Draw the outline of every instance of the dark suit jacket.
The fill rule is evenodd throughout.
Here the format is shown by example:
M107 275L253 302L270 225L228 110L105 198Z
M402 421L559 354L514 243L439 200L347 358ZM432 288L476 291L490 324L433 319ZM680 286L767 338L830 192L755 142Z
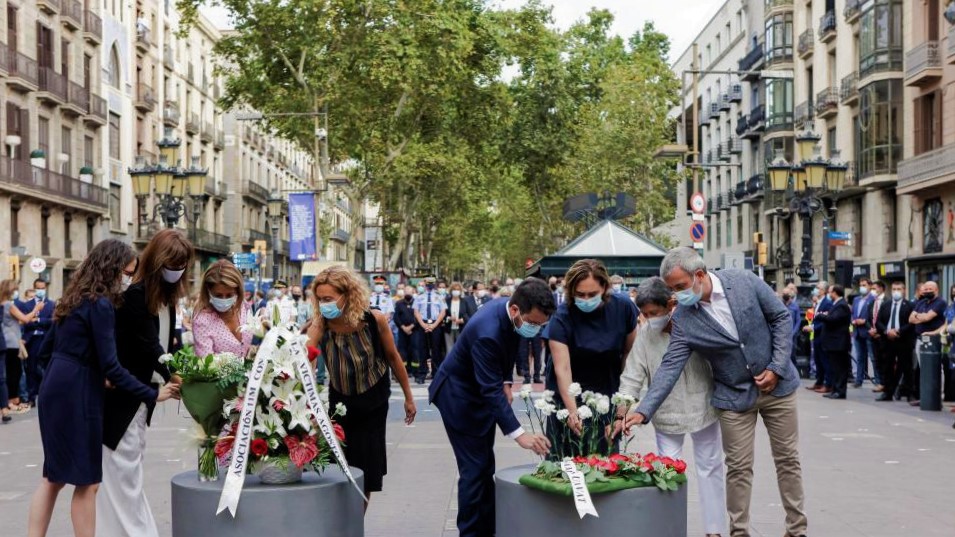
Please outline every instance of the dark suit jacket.
M171 376L167 368L157 361L164 354L159 338L159 317L148 311L144 284L138 283L131 286L123 295L123 303L116 313L116 340L117 352L120 364L142 383L152 385L153 372L158 372L167 382ZM121 390L107 390L104 402L104 429L103 444L115 450L139 408L140 400ZM170 332L166 347L171 349L174 336L175 318L175 308L170 306L167 310L170 322ZM147 423L150 423L154 405L148 407Z
M515 431L521 426L503 392L505 378L510 379L521 338L517 335L507 312L508 299L498 299L487 304L478 311L467 325L458 340L435 374L429 389L429 400L440 410L442 418L447 427L462 434L480 436L487 434L497 424L505 435Z
M874 303L875 299L870 293L863 296L856 296L853 301L852 308L852 315L851 320L854 321L861 319L865 320L867 324L860 326L853 326L853 336L860 339L869 339L868 331L871 327L871 317L870 312Z
M822 349L826 351L849 351L851 348L851 338L849 330L850 322L852 313L846 300L842 299L831 306L827 313L818 315L814 320L818 319L824 326L821 336L820 343Z
M880 308L876 324L876 328L881 337L882 342L885 344L900 342L910 346L914 345L915 326L909 322L909 318L914 308L914 304L910 301L906 299L902 299L899 311L899 329L900 339L892 340L888 340L887 335L893 302L890 300L884 300Z
M816 315L813 319L812 326L813 324L813 330L815 334L814 338L819 338L824 330L826 325L820 320L820 316ZM832 307L832 300L827 296L822 298L816 313L821 313L829 311Z
M32 338L36 335L41 340L44 335L51 330L55 306L55 302L48 299L43 301L43 305L37 320L22 326L24 342L29 343ZM36 305L37 299L35 298L18 305L18 309L25 314L32 312Z
M461 330L465 327L472 316L476 313L477 309L476 304L467 297L460 297L460 309L459 313L460 317L465 323L458 328ZM451 313L452 297L447 297L447 312L444 330L449 333L451 332Z
M414 312L409 302L403 299L396 301L393 319L395 325L399 327L410 325L417 325L414 315Z

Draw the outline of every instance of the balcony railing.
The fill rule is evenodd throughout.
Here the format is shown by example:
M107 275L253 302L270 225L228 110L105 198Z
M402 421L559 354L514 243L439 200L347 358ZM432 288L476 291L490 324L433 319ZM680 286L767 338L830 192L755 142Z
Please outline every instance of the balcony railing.
M858 72L852 72L841 80L840 95L842 104L850 105L858 102L859 94L858 86L859 80Z
M738 63L740 71L744 72L740 75L744 80L759 79L759 68L763 62L764 58L763 45L759 41L756 46L749 51Z
M201 229L193 229L195 239L195 243L198 249L212 252L225 254L229 253L231 240L229 236L216 233Z
M764 188L764 183L763 174L755 174L746 181L746 188L747 196L751 199L758 199L763 196Z
M36 4L39 9L49 14L53 14L59 12L61 8L61 0L36 0Z
M808 102L803 102L796 106L794 112L794 126L798 128L802 127L806 122L810 120L810 108Z
M200 138L203 142L210 143L214 142L214 135L215 135L213 127L211 123L203 122Z
M84 36L87 41L98 43L102 42L102 20L98 15L87 9L84 14Z
M83 23L83 6L78 0L63 0L61 16L61 22L66 26L73 30L77 30L81 28Z
M350 234L346 231L340 228L337 228L331 232L330 237L332 239L343 243L347 243L350 238Z
M18 78L35 87L38 85L38 66L36 61L17 51L10 48L6 49L7 58L8 75L11 79Z
M95 94L91 94L90 101L90 114L95 117L100 119L104 122L106 121L108 109L106 99Z
M915 187L922 183L926 183L952 174L955 170L955 143L953 143L902 161L898 164L898 185L900 189Z
M765 106L763 105L759 105L753 109L749 115L748 126L750 130L758 128L764 125L766 119Z
M41 192L46 199L50 195L92 205L104 210L108 205L108 191L104 188L48 170L34 167L27 160L10 159L6 156L0 156L0 181L20 190L23 187Z
M770 11L777 8L783 8L793 5L793 0L765 0L765 8L766 12Z
M728 94L729 101L733 103L738 103L742 102L743 95L742 86L741 84L731 84Z
M938 41L926 41L905 54L906 78L906 83L910 85L920 85L926 82L932 81L941 77L941 68L942 64L939 49L939 45Z
M65 76L59 73L56 73L52 67L40 67L38 70L38 88L40 92L44 92L49 95L45 96L55 101L62 103L67 101L67 81Z
M156 101L156 97L152 87L147 84L140 82L138 85L137 94L135 104L136 108L143 111L149 112L155 110Z
M165 101L163 111L163 120L165 125L174 127L178 126L181 116L178 104L174 101Z
M747 132L748 128L748 115L742 115L738 118L736 126L735 131L737 135L741 136Z
M800 57L804 59L812 54L814 50L814 34L812 28L805 30L798 38L797 52Z
M90 94L89 90L79 84L70 81L69 86L68 102L82 113L85 114L89 112L90 104Z
M837 30L836 16L834 11L829 11L820 19L819 34L819 40L824 43L828 43L834 40L836 36Z
M264 203L268 201L269 197L269 191L264 187L255 182L246 180L243 184L243 194L259 200Z
M262 241L271 242L271 236L269 233L254 229L246 229L244 236L246 238L245 242L248 244L252 244L256 241Z
M734 200L737 205L743 202L747 196L746 189L746 181L739 181L736 185L735 189L733 192L734 196Z
M709 119L718 119L720 114L720 107L718 103L714 102L715 103L710 103L709 108Z
M731 137L727 143L727 149L728 153L737 155L742 153L743 147L742 140L736 137Z
M167 44L164 46L163 55L163 62L166 68L173 70L175 66L174 57L174 52L171 46Z
M192 134L198 133L200 129L200 121L198 115L195 113L188 113L186 121L186 131Z
M725 93L720 96L719 103L719 111L731 111L731 103L730 98L728 93Z
M136 41L136 45L137 49L144 52L148 51L151 45L150 32L148 28L140 28L137 30Z
M852 24L859 20L861 13L861 7L865 0L846 0L845 3L843 13L846 23Z
M838 111L839 99L839 91L834 87L831 87L824 89L817 94L815 106L815 115L823 119L827 118Z

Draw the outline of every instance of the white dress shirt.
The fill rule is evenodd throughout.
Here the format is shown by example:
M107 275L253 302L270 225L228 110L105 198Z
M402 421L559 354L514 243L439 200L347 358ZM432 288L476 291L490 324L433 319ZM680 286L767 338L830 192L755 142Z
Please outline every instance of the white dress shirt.
M708 314L732 337L738 340L739 336L738 330L728 301L726 297L724 289L718 277L713 272L709 272L712 286L711 294L709 302L700 301L700 304L704 311Z

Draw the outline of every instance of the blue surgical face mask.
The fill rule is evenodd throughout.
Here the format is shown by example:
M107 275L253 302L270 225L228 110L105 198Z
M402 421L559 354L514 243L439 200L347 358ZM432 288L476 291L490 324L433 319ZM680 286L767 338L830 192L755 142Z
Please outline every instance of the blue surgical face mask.
M814 297L818 297L820 295L820 291L819 288L813 288L812 292L812 296Z
M680 305L687 306L692 306L699 302L702 297L702 285L699 291L694 290L697 284L695 276L691 287L675 293L677 301Z
M525 321L519 313L517 318L520 319L522 323L519 327L514 323L514 319L512 319L512 324L514 324L515 330L518 335L524 338L530 339L536 337L540 332L543 326Z
M375 285L374 288L375 293L383 293L384 291L384 286L382 285Z
M35 289L35 294L36 298L42 301L46 298L46 290L44 289L37 289L36 291Z
M601 304L602 300L602 295L598 295L588 299L580 298L579 297L575 298L575 305L583 312L588 313L594 311Z
M420 294L425 292L425 290L424 286L418 286L417 288L417 292Z
M323 317L330 320L335 319L341 316L342 312L337 303L338 302L324 302L319 304L319 308L321 313Z
M237 297L233 295L233 296L226 298L221 298L210 296L210 303L217 312L223 313L229 311L235 304L237 300Z

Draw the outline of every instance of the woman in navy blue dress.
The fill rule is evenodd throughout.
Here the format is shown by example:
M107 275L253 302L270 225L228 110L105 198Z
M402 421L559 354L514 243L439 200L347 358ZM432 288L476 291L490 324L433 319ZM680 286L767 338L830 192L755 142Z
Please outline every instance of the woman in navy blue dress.
M570 410L566 425L579 434L582 429L581 420L578 416L576 398L569 393L571 382L579 383L582 390L596 392L609 397L618 391L623 367L635 340L638 314L636 306L627 296L613 292L608 271L600 261L585 258L575 263L565 275L566 298L550 321L543 336L547 339L552 358L546 370L546 387L556 392L563 407ZM555 431L557 441L552 448L557 452L559 442L576 440L562 438L557 427ZM609 425L614 416L607 414L593 417ZM601 449L608 447L602 443Z
M44 453L43 478L31 502L28 537L40 537L46 534L58 493L67 483L75 486L71 511L74 533L78 537L93 537L95 532L95 495L102 476L103 403L106 379L118 389L130 392L149 406L178 395L178 385L167 385L158 390L139 381L118 364L114 334L115 320L114 309L135 268L135 254L129 246L115 239L100 242L88 255L72 279L63 297L56 305L53 327L44 340L38 359L48 364L39 392L38 416Z

